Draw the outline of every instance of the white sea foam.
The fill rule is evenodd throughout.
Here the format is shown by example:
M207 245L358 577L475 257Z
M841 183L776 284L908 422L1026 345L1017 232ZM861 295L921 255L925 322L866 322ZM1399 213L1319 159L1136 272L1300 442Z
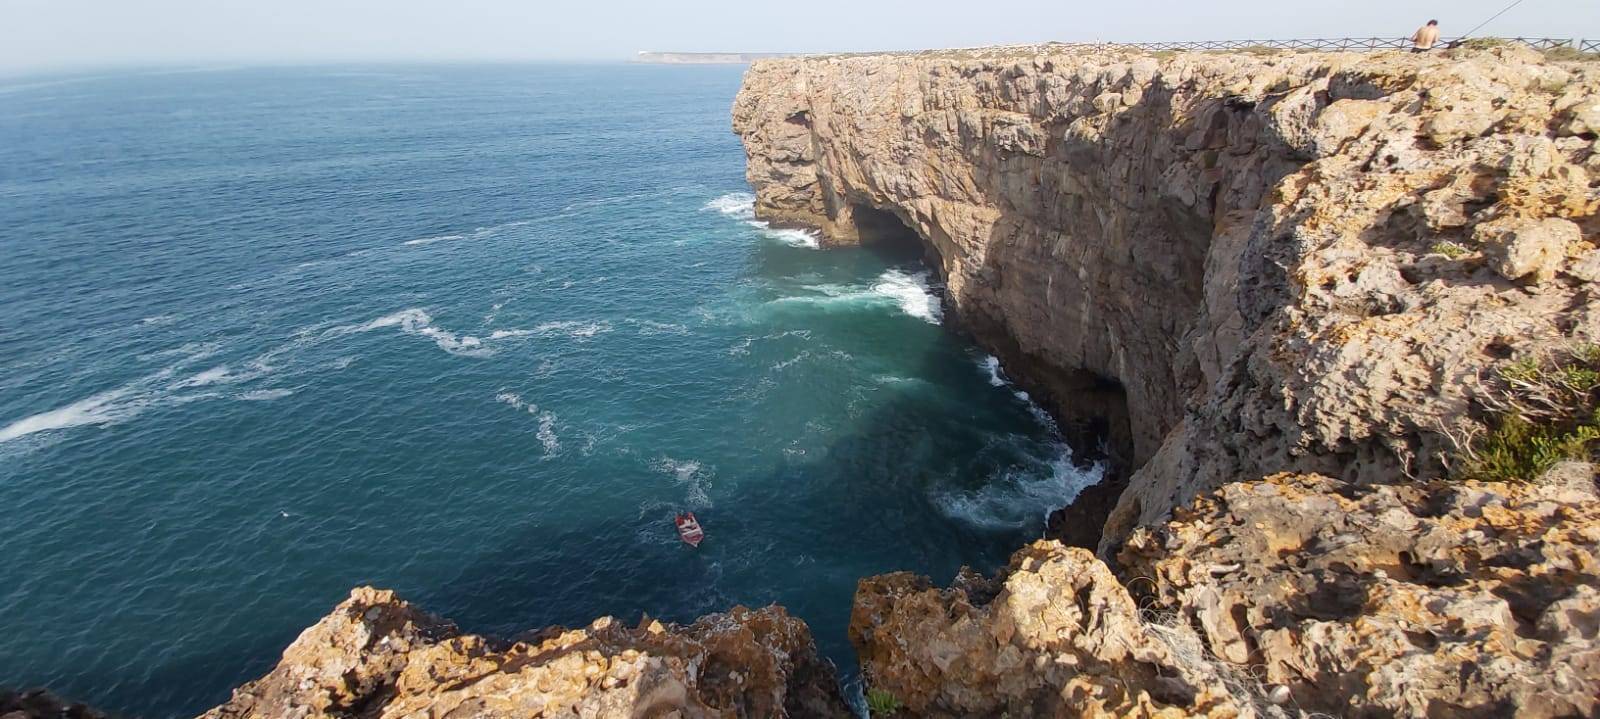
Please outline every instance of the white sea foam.
M693 460L679 460L664 456L657 459L651 466L655 469L674 478L675 482L686 488L686 502L693 507L710 507L711 503L708 493L712 473L702 467L700 462Z
M992 386L1009 389L1017 400L1024 403L1026 409L1040 425L1054 432L1059 431L1053 418L1041 407L1033 401L1029 393L1019 389L1005 376L999 359L992 355L984 355L978 359L977 365L988 377L989 381Z
M506 391L502 391L495 396L495 400L502 403L535 416L538 422L536 437L540 440L546 457L553 456L560 451L561 445L555 431L557 417L553 412L542 410L538 405L526 401L517 393Z
M1074 465L1070 451L1064 443L1057 443L1054 457L1026 468L1006 470L977 490L940 492L933 496L934 502L946 516L983 528L994 529L1017 529L1033 526L1040 526L1049 513L1072 502L1083 489L1099 482L1103 478L1104 466L1097 464L1085 469Z
M871 286L826 284L809 285L802 288L814 294L785 297L775 300L776 304L793 304L845 309L885 304L893 305L906 314L933 324L941 323L943 315L942 304L929 282L929 272L908 273L897 269L890 269L881 274Z
M629 323L633 324L641 335L650 336L665 334L686 335L690 333L690 329L685 325L673 323L666 323L648 320L628 320Z
M536 436L541 442L546 456L552 456L560 451L561 446L554 430L556 419L556 415L546 410L538 415L539 426Z
M795 364L810 358L812 355L809 350L803 350L801 353L789 359L778 362L769 367L773 371L781 371Z
M290 396L294 393L291 389L270 389L258 390L241 393L237 398L246 401L270 401L279 399Z
M987 373L990 384L995 387L1003 387L1008 385L1008 381L1004 377L1001 371L1000 362L997 356L989 355L984 355L979 361L979 366Z
M438 242L466 239L466 235L454 234L443 235L420 238L406 241L401 244L408 246L418 246L432 244Z
M536 326L532 332L539 335L559 334L581 339L585 339L612 331L612 324L607 321L590 322L574 321L547 322Z
M820 249L820 238L818 234L810 230L796 229L780 229L762 228L762 234L781 243L796 247L815 249Z
M909 274L896 269L891 269L880 275L878 282L872 286L872 291L894 298L902 310L908 314L933 324L942 323L943 312L942 303L929 284L929 272L925 271L913 274Z
M380 317L362 325L354 326L334 327L323 334L344 334L396 327L406 334L421 336L433 340L438 347L451 354L472 357L486 357L493 354L492 348L486 347L480 338L469 335L460 335L435 326L431 317L426 311L418 308L409 308Z
M820 236L813 231L801 229L781 228L772 228L768 222L755 219L754 207L755 199L754 195L744 192L728 193L705 204L705 209L716 211L738 220L760 231L763 236L787 245L811 249L820 249Z
M12 422L0 428L0 443L38 433L91 425L112 425L130 420L153 406L175 404L215 396L209 393L185 394L180 390L214 383L227 374L225 368L215 368L186 379L174 381L174 377L191 365L216 353L217 345L209 343L190 343L178 348L137 356L142 361L180 356L175 362L154 373L134 380L116 388L100 392L58 408L35 414ZM195 378L204 378L204 382L194 383Z
M478 240L494 236L505 230L531 224L534 220L520 220L489 226L482 226L466 233L453 233L424 237L405 241L400 244L404 246L423 246L441 242L449 242L465 240Z
M501 392L495 396L495 400L513 407L520 410L529 409L529 405L517 394L512 392ZM537 407L535 405L528 411L533 412L537 412Z
M175 385L179 388L209 386L213 384L232 383L238 379L231 376L226 365L221 365L204 371L182 381Z
M34 433L86 425L112 424L134 417L148 405L148 400L134 395L131 388L124 387L94 395L60 408L36 414L14 422L0 429L0 442L5 442Z
M736 192L724 195L712 200L705 205L705 209L714 210L731 217L748 220L754 218L754 209L755 195L745 192Z

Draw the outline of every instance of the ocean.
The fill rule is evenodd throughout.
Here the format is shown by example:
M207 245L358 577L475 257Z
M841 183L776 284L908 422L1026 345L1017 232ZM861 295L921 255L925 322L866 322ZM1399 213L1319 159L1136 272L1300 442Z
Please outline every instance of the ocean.
M360 584L383 586L471 631L507 634L551 624L582 625L603 614L685 621L736 605L779 603L806 620L847 681L855 668L845 629L858 577L909 569L946 583L961 565L994 570L1100 471L1078 466L1046 415L1006 380L999 364L946 324L937 279L914 253L819 246L814 235L757 222L728 115L740 67L554 64L204 68L0 79L0 632L0 685L41 686L121 714L155 717L195 715L274 665L283 647ZM695 510L708 535L697 551L679 543L670 520L678 510Z

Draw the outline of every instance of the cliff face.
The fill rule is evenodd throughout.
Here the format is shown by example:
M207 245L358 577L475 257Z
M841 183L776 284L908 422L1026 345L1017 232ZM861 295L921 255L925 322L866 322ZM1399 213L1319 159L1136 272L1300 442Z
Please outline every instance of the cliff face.
M484 716L507 717L567 716L588 717L782 717L845 716L849 712L839 695L832 665L818 658L807 626L775 606L755 611L739 607L683 627L647 620L632 629L607 616L579 630L553 627L508 640L461 633L449 622L416 609L390 592L359 587L324 619L308 629L285 650L281 661L269 674L236 690L231 700L203 715L204 719L347 717Z
M1010 372L1050 395L1058 415L1104 417L1116 453L1133 473L1106 527L1103 551L1208 488L1281 471L1317 472L1364 484L1441 474L1449 443L1442 429L1463 426L1481 375L1499 362L1560 342L1600 337L1591 283L1600 276L1596 246L1600 72L1594 64L1555 64L1521 48L1432 54L1151 55L1120 51L1068 51L1048 48L777 60L754 64L734 107L734 126L745 142L758 215L774 221L816 225L835 243L871 242L899 223L927 243L947 280L950 302L979 340L1002 356Z

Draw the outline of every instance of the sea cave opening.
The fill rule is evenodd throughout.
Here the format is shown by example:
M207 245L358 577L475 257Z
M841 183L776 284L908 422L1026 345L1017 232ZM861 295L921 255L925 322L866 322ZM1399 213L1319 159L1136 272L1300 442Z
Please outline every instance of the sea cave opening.
M850 217L861 246L882 255L899 260L920 259L937 268L937 256L930 244L894 212L864 204L853 204L850 209Z

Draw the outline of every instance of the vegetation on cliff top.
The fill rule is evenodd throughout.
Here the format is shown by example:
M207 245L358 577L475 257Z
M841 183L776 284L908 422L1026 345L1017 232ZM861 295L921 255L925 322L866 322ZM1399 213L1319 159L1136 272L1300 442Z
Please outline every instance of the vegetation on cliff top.
M1600 345L1582 344L1569 349L1524 357L1499 369L1493 389L1479 399L1488 414L1487 431L1477 432L1462 444L1465 461L1457 468L1459 477L1496 481L1530 480L1538 477L1557 463L1568 460L1588 460L1600 435Z

